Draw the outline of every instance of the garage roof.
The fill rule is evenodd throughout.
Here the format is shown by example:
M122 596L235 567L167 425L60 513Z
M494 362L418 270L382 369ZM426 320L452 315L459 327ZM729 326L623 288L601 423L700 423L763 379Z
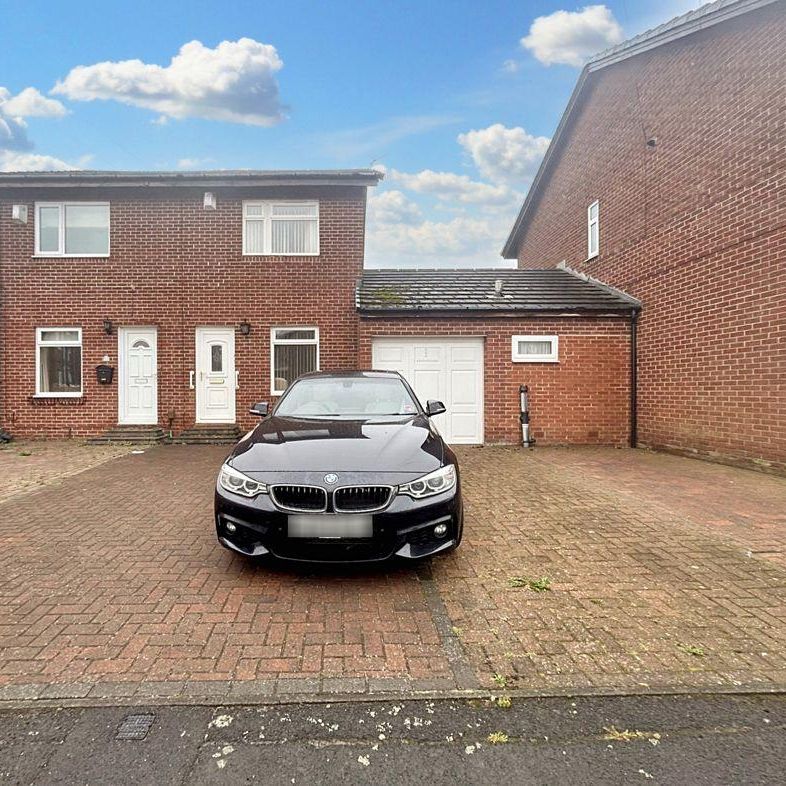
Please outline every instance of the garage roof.
M641 307L638 301L622 292L566 268L524 270L514 269L369 270L364 272L356 289L356 306L359 311L368 315L380 313L391 314L434 312L444 313L489 312L572 313L628 313Z

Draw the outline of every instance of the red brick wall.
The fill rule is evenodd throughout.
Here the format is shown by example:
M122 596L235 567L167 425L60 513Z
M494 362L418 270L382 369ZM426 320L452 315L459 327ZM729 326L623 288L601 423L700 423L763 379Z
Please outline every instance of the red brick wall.
M519 384L529 385L532 432L542 444L595 444L626 445L628 440L629 322L618 318L514 319L510 318L462 319L423 316L415 318L380 319L361 318L359 335L359 356L361 368L372 368L372 341L375 336L483 336L485 372L485 441L489 443L518 443L521 439L519 416ZM559 335L559 363L513 363L511 359L511 337L517 334Z
M108 317L115 325L158 326L158 400L160 425L178 432L195 420L195 392L189 389L189 370L194 368L196 326L236 326L244 320L253 325L248 338L236 332L236 365L241 379L236 402L239 423L250 427L255 421L245 413L251 402L270 399L270 326L315 325L320 329L322 367L342 369L355 367L357 354L354 287L363 265L365 206L365 187L304 187L296 189L215 189L219 207L214 211L202 209L203 189L151 189L144 194L129 189L20 191L5 190L0 195L0 322L2 329L0 356L0 424L14 435L95 435L117 423L117 378L111 386L98 386L94 369L105 353L117 367L117 335L105 335L102 323ZM111 257L101 259L34 259L33 202L37 199L109 200L111 204ZM242 257L241 199L266 198L320 199L320 255L316 257ZM84 396L80 399L35 399L35 327L80 326L83 330ZM27 226L11 223L11 204L28 203L30 219Z
M639 429L641 442L774 462L786 461L786 132L786 3L780 2L607 68L591 76L556 159L542 185L518 250L520 267L551 267L562 261L641 298ZM600 199L600 256L586 263L586 207L595 199ZM658 140L654 149L644 143L652 136Z

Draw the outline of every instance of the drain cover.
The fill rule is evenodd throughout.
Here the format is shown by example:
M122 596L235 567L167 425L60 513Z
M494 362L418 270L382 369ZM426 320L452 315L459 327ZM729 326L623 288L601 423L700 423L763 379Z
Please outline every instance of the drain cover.
M132 714L125 717L119 726L115 738L118 740L143 740L148 733L155 719L155 715L151 713L149 714Z

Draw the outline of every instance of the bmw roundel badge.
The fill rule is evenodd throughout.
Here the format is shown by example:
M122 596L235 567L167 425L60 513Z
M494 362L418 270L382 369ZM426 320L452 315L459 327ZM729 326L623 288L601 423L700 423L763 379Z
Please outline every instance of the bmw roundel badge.
M333 473L329 473L324 476L324 482L330 485L335 484L338 480L337 474Z

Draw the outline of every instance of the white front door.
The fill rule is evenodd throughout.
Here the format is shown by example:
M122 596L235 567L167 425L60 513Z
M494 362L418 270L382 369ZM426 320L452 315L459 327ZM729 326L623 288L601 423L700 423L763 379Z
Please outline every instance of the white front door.
M205 327L196 329L196 422L201 423L235 423L235 392L236 388L234 328L209 328Z
M372 346L372 361L374 369L399 371L408 381L425 408L428 398L443 401L447 409L445 414L436 417L434 421L446 441L453 444L479 444L483 442L483 338L374 338Z
M119 407L118 420L119 424L154 424L158 423L157 402L157 327L121 327L118 331L118 401Z

